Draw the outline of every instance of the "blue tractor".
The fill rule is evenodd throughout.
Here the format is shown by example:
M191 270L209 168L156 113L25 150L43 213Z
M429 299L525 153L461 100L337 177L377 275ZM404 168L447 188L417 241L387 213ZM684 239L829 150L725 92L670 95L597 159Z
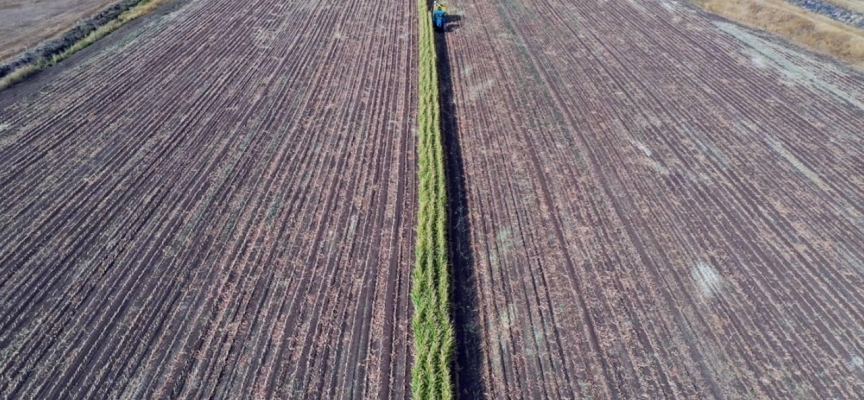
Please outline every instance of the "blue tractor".
M434 25L436 30L443 31L447 21L447 13L446 4L442 1L436 0L433 5L433 9L432 16Z

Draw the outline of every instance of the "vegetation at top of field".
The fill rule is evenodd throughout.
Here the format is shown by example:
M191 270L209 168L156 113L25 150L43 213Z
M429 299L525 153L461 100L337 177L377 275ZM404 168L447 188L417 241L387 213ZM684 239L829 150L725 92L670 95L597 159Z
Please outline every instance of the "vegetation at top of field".
M414 399L453 399L450 367L454 344L454 336L450 316L450 297L447 237L447 197L444 170L444 152L441 132L437 61L431 15L427 10L425 0L418 2L419 34L418 143L417 147L418 165L418 203L416 257L412 280L412 300L415 310L412 322L415 348L415 360L412 369L412 391Z
M859 68L864 68L864 30L860 29L812 12L782 0L766 0L762 1L746 0L693 0L707 10L741 23L781 35L812 50L834 56Z
M5 89L27 78L40 71L52 66L85 48L129 22L140 17L156 8L169 0L141 0L137 5L121 13L117 18L112 20L93 31L61 52L47 58L36 59L29 64L22 65L0 79L0 90Z

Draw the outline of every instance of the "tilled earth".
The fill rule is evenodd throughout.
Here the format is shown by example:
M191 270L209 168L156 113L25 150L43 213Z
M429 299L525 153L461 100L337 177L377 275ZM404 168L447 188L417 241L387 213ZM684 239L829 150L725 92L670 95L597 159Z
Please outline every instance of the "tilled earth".
M455 22L439 38L450 187L457 338L457 390L466 398L861 398L864 392L864 76L760 34L711 17L687 3L671 1L450 0ZM409 282L413 256L415 195L416 10L412 2L287 2L271 0L190 0L185 5L125 33L82 59L30 81L32 89L0 102L0 166L0 398L405 398L409 389L411 352Z
M457 387L467 399L484 393L488 398L862 398L864 389L864 76L733 24L710 17L688 3L672 1L618 1L494 0L478 2L451 0L450 10L461 17L443 36L447 57L443 60L446 124L452 184L458 340Z
M415 214L414 165L416 9L413 2L391 2L382 14L377 3L255 0L191 0L184 7L142 26L74 67L53 75L40 87L0 111L0 398L406 398L410 378L409 275L412 266Z

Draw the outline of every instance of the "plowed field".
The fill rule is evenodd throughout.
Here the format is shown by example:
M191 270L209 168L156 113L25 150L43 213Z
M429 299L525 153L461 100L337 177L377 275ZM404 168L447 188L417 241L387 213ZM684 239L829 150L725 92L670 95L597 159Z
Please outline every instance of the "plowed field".
M457 390L468 398L484 393L488 398L788 398L864 398L864 92L864 76L707 15L688 4L672 1L450 0L450 9L462 19L445 35L443 77L446 146L455 182L452 187L457 311Z
M52 76L39 90L0 111L0 397L7 398L405 398L410 380L410 317L409 278L413 260L415 212L416 7L414 2L389 2L384 13L379 3L257 0L197 0L133 32L74 68Z

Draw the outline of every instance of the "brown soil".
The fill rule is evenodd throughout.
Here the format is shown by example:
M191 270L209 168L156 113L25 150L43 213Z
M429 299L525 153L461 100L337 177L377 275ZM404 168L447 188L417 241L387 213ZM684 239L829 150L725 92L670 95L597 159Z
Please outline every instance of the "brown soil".
M0 111L0 321L0 397L19 398L406 398L410 382L409 282L414 240L414 142L416 10L411 2L392 2L382 14L378 3L204 0L191 2L157 22L122 32L125 37L67 67L37 77L38 87L23 85L12 103Z
M75 26L76 22L97 13L104 8L114 4L118 0L45 0L41 1L19 0L0 0L0 64L12 57L35 46L44 40L58 35Z
M741 27L714 19L685 1L449 1L450 10L462 18L445 37L454 126L445 125L457 178L450 191L465 194L453 204L457 236L466 238L456 257L456 299L475 302L457 304L457 386L462 397L513 398L860 398L864 393L864 184L864 76Z

